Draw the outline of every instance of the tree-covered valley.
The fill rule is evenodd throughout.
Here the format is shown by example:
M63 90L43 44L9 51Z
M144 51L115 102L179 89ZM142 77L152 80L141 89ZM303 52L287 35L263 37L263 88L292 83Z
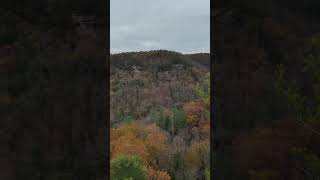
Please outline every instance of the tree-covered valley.
M111 159L111 179L122 179L132 177L136 179L209 179L210 173L210 114L209 109L210 79L209 70L210 58L209 54L198 54L186 55L174 52L162 50L155 51L124 53L112 55L110 69L110 116L111 126L110 137Z
M0 63L1 67L0 128L1 137L0 180L38 179L67 180L71 179L88 180L110 180L109 174L120 179L129 174L140 179L204 179L211 175L214 180L310 180L319 179L320 169L319 75L320 69L320 28L319 1L278 0L235 0L215 1L212 17L214 25L212 29L213 46L211 66L208 54L195 54L189 55L165 51L158 51L115 54L110 57L105 51L106 18L101 1L65 1L61 0L38 1L5 0L0 9ZM214 83L210 85L212 106L210 115L208 105L209 79ZM209 156L209 130L213 131L211 143L214 147ZM210 157L214 160L212 164L208 164ZM214 126L209 127L209 122L213 122ZM81 25L80 20L88 20ZM207 76L211 67L211 76ZM106 125L109 120L110 128Z

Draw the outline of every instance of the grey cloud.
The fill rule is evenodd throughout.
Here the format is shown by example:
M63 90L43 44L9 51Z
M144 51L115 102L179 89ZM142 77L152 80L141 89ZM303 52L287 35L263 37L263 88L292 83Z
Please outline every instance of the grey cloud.
M110 34L111 38L111 52L114 53L128 51L139 51L157 49L167 49L185 53L198 52L209 52L210 40L210 4L209 0L164 0L160 1L150 0L111 0L111 30Z

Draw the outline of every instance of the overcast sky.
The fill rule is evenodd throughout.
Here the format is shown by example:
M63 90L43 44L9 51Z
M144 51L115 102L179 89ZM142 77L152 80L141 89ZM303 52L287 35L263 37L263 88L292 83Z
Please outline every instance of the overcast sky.
M159 49L163 49L176 51L184 53L205 52L209 52L210 44L210 0L111 0L111 12L110 37L111 53L115 53L131 51L141 51Z

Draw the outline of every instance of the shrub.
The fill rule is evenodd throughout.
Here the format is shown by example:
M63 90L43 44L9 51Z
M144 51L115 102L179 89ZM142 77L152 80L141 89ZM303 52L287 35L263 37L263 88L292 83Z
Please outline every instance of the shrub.
M112 180L123 180L127 179L138 180L146 180L147 178L147 171L143 164L143 162L141 158L137 156L119 156L119 157L111 161L111 166L110 175Z

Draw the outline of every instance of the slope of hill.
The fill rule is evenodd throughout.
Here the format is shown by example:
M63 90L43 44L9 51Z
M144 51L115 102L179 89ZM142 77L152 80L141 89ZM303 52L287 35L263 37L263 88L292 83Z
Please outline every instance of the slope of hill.
M131 53L124 53L113 55L111 57L111 95L111 122L113 123L120 120L114 114L121 114L133 117L139 119L146 117L151 110L158 110L161 108L166 108L181 107L184 103L194 99L194 92L196 83L203 81L203 78L209 73L208 69L210 58L200 58L196 55L184 55L179 53L162 50L157 51ZM203 54L202 56L209 56L209 54Z
M210 158L209 151L210 140L209 101L209 58L201 58L204 57L209 57L209 54L193 55L185 55L175 52L161 50L156 51L116 54L111 56L111 83L110 92L111 106L110 110L111 132L111 166L127 155L134 155L143 160L143 165L148 169L147 173L148 179L203 179L208 178L210 166L209 162ZM111 169L112 174L118 174L116 169Z

